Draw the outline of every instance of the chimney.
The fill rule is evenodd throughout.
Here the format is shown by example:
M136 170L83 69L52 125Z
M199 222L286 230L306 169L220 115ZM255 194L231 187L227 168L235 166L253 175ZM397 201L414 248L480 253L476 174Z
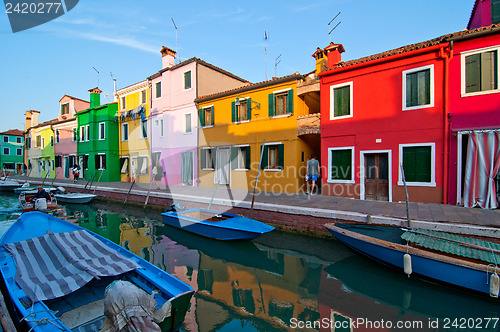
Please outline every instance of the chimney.
M162 56L162 69L166 68L171 67L175 64L175 60L176 52L164 46L163 46L160 52L161 52Z
M40 112L35 110L29 110L31 111L26 111L25 116L25 131L32 127L37 126L38 124L38 117Z
M90 93L90 108L100 106L100 95L102 91L98 88L97 87L89 90L88 90Z
M316 61L315 71L315 75L318 76L318 74L326 70L327 70L327 59L326 55L324 51L318 47L315 53L312 54L312 57L314 57Z
M342 44L334 44L332 41L324 50L325 54L327 55L328 63L328 69L334 68L336 64L340 63L342 61L341 58L341 53L345 52L344 48Z

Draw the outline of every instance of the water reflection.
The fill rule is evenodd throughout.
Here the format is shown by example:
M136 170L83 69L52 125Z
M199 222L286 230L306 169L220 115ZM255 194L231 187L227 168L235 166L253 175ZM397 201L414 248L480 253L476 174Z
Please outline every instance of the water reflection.
M333 319L337 322L351 322L361 318L374 322L387 321L418 321L427 322L431 320L458 317L499 317L499 302L451 288L446 288L404 276L353 253L335 240L321 240L274 231L254 241L226 242L208 239L164 225L161 221L160 211L97 202L91 205L67 205L58 212L59 216L97 233L119 244L187 283L197 291L193 298L183 326L184 331L271 331L292 330L297 325L293 322L308 322L315 323ZM296 329L331 331L331 325L317 325ZM7 198L0 204L8 208ZM439 330L423 326L422 330ZM365 326L355 330L366 330ZM399 330L394 327L385 330Z

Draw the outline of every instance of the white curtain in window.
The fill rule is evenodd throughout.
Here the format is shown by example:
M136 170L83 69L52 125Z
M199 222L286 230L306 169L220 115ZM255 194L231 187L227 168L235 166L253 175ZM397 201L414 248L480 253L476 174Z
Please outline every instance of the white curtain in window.
M465 175L464 176L464 207L478 207L490 209L494 209L498 207L496 192L495 178L498 172L500 165L500 132L496 131L487 131L487 132L474 131L469 136Z

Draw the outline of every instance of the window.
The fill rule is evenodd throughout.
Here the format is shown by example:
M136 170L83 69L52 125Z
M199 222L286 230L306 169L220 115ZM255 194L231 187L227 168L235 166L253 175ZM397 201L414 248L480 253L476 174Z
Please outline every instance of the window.
M463 62L465 67L464 69L465 77L464 86L462 89L462 93L467 93L465 94L492 91L498 89L498 50L494 49L475 53L464 56Z
M191 113L187 113L189 114L185 114L185 133L190 133L192 132L191 121Z
M55 171L55 164L54 160L50 161L49 159L49 162L48 160L51 171Z
M293 113L293 89L288 90L275 92L269 95L269 117L289 114Z
M105 140L105 124L104 122L100 122L98 128L98 134L99 140Z
M420 186L435 186L435 143L427 143L425 144L401 144L400 147L399 160L402 164L407 185ZM404 185L401 170L398 184L400 185Z
M126 109L126 97L124 96L125 97L121 97L121 109L124 110Z
M164 135L164 130L163 119L160 119L159 126L160 124L160 137L163 137Z
M17 148L16 151L17 156L22 156L23 152L22 154L22 149L21 148Z
M55 143L59 143L60 141L60 131L57 129L55 133L56 137L55 139Z
M41 147L41 137L42 136L38 135L36 137L36 147L39 148Z
M270 143L266 144L263 150L261 169L270 170L280 170L284 169L284 145L280 143Z
M246 170L250 169L250 146L236 146L231 149L231 165L233 169Z
M215 157L216 153L215 152L216 148L202 148L200 151L200 166L202 169L209 170L213 170L215 167Z
M336 148L328 148L328 182L339 183L354 183L354 147L340 147Z
M86 139L86 133L85 126L81 126L80 129L80 142L84 142Z
M409 110L434 106L434 80L433 65L414 69L403 71L403 110Z
M128 174L129 172L129 158L127 157L124 157L120 158L120 170L121 174Z
M188 71L184 73L184 89L190 89L191 87L191 71Z
M353 116L353 109L352 105L353 95L353 82L346 83L338 84L330 87L330 120L346 118Z
M147 92L146 90L142 90L141 93L141 104L145 104L147 102L146 98L147 100Z
M149 164L148 163L148 157L146 156L141 156L137 158L137 166L138 174L143 175L147 175L148 173Z
M4 148L3 150L3 154L6 155L10 155L10 149L8 148Z
M129 132L128 129L128 123L122 123L121 130L121 140L124 141L128 141Z
M155 84L156 98L160 98L161 96L161 82L158 82Z
M41 147L44 148L45 148L45 139L43 136L41 139Z
M31 137L28 137L25 142L25 146L27 149L31 149L31 143L32 145Z
M54 161L55 167L59 168L62 167L62 156L60 155L56 155Z
M17 143L22 143L22 137L17 137L16 140Z
M53 147L54 145L54 137L52 134L50 137L50 146Z
M95 155L95 169L98 170L105 170L106 168L106 155L104 154L99 154Z
M90 125L86 125L85 127L86 131L86 141L90 141Z
M202 127L209 126L213 126L214 124L214 108L213 106L209 106L201 109L199 111L200 124Z
M64 103L66 104L61 104L61 115L69 114L69 103Z
M147 119L143 119L142 121L141 119L141 136L140 136L142 139L146 139L148 136L148 121Z
M3 136L3 139L4 143L8 143L9 141L9 137L7 136Z
M77 141L78 139L78 132L76 127L72 129L73 134L72 137L72 141Z
M232 122L239 122L249 120L251 119L251 99L249 98L247 99L237 99L237 101L233 102L232 103Z

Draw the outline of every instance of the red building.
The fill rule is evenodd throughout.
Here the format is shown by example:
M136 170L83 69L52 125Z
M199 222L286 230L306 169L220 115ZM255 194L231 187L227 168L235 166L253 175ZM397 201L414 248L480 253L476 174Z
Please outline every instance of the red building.
M448 204L463 204L467 206L480 206L484 208L497 208L497 193L498 172L500 161L500 89L499 85L500 35L500 24L474 30L459 32L447 38L453 46L453 57L450 63L449 94L450 150Z
M449 69L450 45L440 37L432 40L404 47L368 57L346 62L340 62L341 45L332 44L323 51L328 60L328 69L320 74L321 82L321 154L323 194L373 200L404 201L405 195L401 165L404 170L410 200L442 203L446 175L445 158L448 139L446 105L446 76Z

